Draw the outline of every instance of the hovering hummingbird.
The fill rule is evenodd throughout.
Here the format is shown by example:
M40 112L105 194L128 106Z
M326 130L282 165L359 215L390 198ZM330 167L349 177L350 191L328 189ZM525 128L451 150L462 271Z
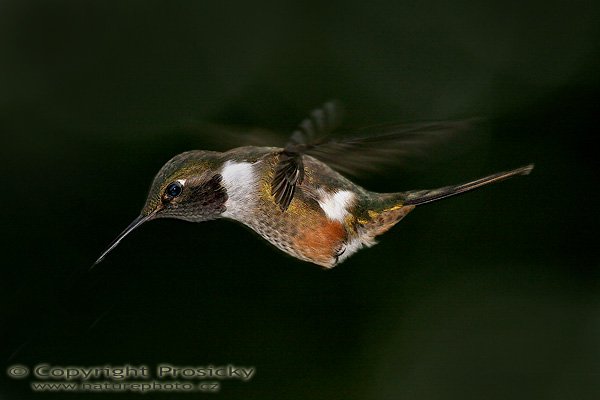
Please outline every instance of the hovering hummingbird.
M199 222L220 218L232 219L249 227L280 250L296 258L327 268L334 267L363 247L370 247L377 243L375 238L389 230L417 206L459 194L518 175L528 175L533 168L533 164L505 172L496 173L467 183L430 190L416 190L392 193L379 193L368 191L338 173L368 169L391 158L407 156L412 152L419 151L429 138L464 129L465 121L436 122L388 127L376 135L335 138L328 136L340 126L341 110L337 102L330 102L311 113L293 133L287 145L283 148L250 146L238 147L225 152L197 150L184 152L170 159L155 176L141 214L114 240L94 264L99 263L126 235L145 222L160 218L174 218L194 222Z

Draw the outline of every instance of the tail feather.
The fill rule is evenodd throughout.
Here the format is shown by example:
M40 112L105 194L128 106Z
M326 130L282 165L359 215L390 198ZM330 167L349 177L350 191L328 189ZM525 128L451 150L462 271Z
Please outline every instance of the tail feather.
M459 185L449 186L431 190L425 190L406 192L406 199L403 203L403 205L418 205L425 204L470 191L488 184L497 182L519 175L528 175L534 167L534 164L530 164L513 170L494 174L474 181Z

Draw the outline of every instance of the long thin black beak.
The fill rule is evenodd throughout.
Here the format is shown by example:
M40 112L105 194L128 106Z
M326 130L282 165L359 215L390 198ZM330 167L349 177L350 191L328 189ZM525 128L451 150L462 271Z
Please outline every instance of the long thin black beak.
M146 216L141 215L131 222L117 237L100 256L90 268L90 270L104 259L104 257L118 245L123 238L136 228L153 217L155 213L152 213Z

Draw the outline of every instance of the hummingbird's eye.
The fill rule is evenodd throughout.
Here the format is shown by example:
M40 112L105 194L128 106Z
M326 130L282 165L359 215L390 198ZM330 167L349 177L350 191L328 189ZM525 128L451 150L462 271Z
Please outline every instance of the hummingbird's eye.
M170 184L166 187L165 193L166 195L171 198L175 198L181 194L183 188L181 183L179 182L174 182Z

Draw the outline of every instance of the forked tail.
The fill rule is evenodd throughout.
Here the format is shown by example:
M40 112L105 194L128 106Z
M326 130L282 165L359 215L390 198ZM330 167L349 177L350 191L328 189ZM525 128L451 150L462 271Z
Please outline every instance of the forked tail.
M427 190L413 191L405 193L406 199L403 203L403 205L419 205L429 203L476 189L485 185L504 180L517 175L528 175L535 166L531 164L510 171L497 173L474 181L459 185L449 186L431 190Z

